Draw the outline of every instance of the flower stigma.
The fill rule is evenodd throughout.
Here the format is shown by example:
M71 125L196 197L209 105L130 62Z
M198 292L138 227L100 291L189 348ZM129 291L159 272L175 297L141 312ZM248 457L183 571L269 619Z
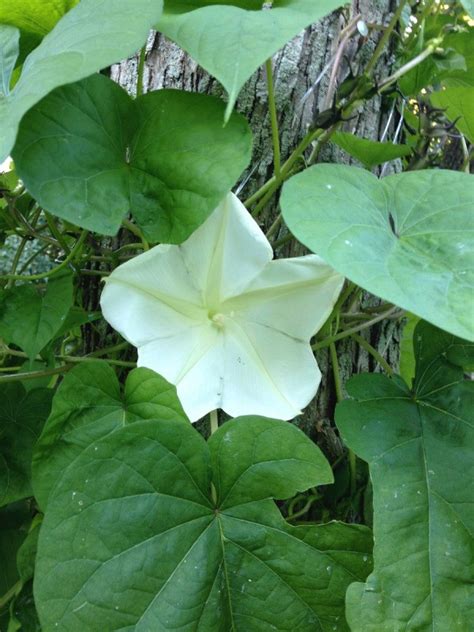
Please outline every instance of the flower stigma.
M212 322L213 325L215 326L219 329L223 329L223 328L225 324L225 316L222 312L217 312L213 313L211 310L209 313L209 317Z

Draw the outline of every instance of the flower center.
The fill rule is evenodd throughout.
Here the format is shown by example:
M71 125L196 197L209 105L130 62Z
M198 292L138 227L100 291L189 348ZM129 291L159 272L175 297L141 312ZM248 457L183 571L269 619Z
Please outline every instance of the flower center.
M225 316L223 313L212 310L209 310L208 315L208 317L211 321L213 325L220 329L224 328L225 320Z

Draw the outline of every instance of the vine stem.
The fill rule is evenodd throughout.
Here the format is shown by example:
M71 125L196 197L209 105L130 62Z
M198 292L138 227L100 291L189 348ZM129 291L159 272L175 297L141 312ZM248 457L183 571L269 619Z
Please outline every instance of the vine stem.
M337 401L338 403L342 402L344 398L340 373L340 371L335 343L331 342L329 346L330 355ZM355 495L357 484L356 475L357 477L356 457L355 453L350 449L348 447L348 457L350 472L350 482L351 498Z
M210 411L210 427L211 435L218 430L218 413L217 409Z
M352 327L346 330L325 339L312 345L312 350L318 350L326 347L333 343L371 327L375 324L394 315L399 308L395 306L389 310L360 325ZM403 315L405 311L401 310L399 316Z
M90 360L96 359L109 354L126 349L128 346L128 342L122 342L115 345L97 350L85 356L56 355L55 360L62 360L72 364L83 362ZM0 357L8 356L28 359L28 355L24 352L11 349L6 346L0 345ZM133 367L137 365L132 362L110 359L105 360L110 364L120 366ZM41 360L41 356L37 356L35 360Z
M143 83L144 77L144 72L146 57L146 44L141 48L138 62L137 75L136 97L142 96L144 89Z
M267 60L265 65L268 95L269 111L271 124L273 148L274 170L275 177L278 178L280 174L281 164L280 150L279 131L274 88L272 62L271 58Z
M56 267L46 272L33 275L8 274L0 276L0 279L31 281L48 278L56 274L68 265L75 257L81 248L88 234L88 231L83 231L73 248L62 262Z
M18 373L11 375L0 376L0 384L5 383L24 380L34 379L51 376L57 375L65 372L71 369L71 365L62 365L62 366L49 369L42 370L22 373Z
M244 203L248 207L252 201L259 199L259 201L252 212L253 217L258 215L278 188L284 181L297 161L309 145L320 137L324 133L323 129L318 128L309 132L302 140L281 168L279 177L274 176L258 191Z
M407 0L401 0L398 7L392 17L380 40L379 41L373 54L366 67L365 71L368 75L373 71L378 60L382 54L389 39L396 26L398 23Z
M379 87L378 91L380 93L387 89L389 86L415 67L421 63L435 52L437 47L440 42L439 37L435 42L431 44L423 51L418 55L411 60L386 79Z
M69 356L56 356L57 358L66 362L66 364L49 369L30 372L11 374L0 376L0 383L4 383L25 380L35 379L43 377L52 376L60 374L69 371L76 363L87 362L94 358L86 356L80 357ZM103 361L110 365L128 368L135 368L137 363L126 361L108 359Z
M45 216L48 227L51 233L61 246L64 252L67 257L71 252L69 246L63 238L63 236L56 225L54 220L50 213L43 211Z
M393 370L383 356L366 340L358 334L354 333L352 336L356 342L370 354L377 362L389 376L393 376L394 372Z
M330 76L328 89L325 97L323 109L328 109L331 105L336 88L337 79L341 62L347 43L357 28L357 24L361 17L359 12L341 32L339 37L340 39Z

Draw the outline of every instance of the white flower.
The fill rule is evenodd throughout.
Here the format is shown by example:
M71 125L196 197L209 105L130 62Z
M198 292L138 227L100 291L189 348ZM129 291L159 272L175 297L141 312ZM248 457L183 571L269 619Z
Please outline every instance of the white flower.
M11 171L13 166L13 162L11 158L7 157L1 164L0 162L0 174L2 173L6 173Z
M221 408L232 416L255 414L282 419L294 418L315 395L321 375L308 341L327 319L342 287L344 279L315 255L272 261L272 249L261 230L235 195L230 193L208 219L181 245L160 245L120 266L108 277L101 299L102 310L107 321L138 349L138 365L152 369L177 386L177 392L184 409L192 422L214 409Z

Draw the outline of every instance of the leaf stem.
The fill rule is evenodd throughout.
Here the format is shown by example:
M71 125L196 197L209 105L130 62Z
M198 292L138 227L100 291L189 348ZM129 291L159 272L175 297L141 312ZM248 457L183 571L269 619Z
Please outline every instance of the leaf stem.
M142 232L139 227L127 219L122 219L122 225L140 239L142 243L144 251L148 251L150 247Z
M280 175L281 163L280 150L279 131L275 97L272 64L272 60L271 58L267 60L265 65L268 95L269 111L271 124L273 148L274 168L274 174L277 179Z
M211 435L218 430L218 413L217 409L210 411L210 431Z
M22 580L20 579L2 596L0 598L0 610L2 610L14 597L18 595L20 591L23 586Z

